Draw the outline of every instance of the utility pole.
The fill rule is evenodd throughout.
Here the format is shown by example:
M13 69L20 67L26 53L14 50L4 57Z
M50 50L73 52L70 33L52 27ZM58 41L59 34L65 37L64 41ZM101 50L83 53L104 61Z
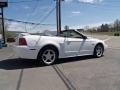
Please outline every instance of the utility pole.
M6 43L5 38L5 34L4 21L4 17L3 6L1 9L2 22L3 35L3 42L4 40L3 44L5 45Z
M65 1L63 0L55 0L56 2L56 16L57 28L57 35L59 36L61 32L61 1Z
M4 12L3 8L8 6L8 0L0 0L0 4L1 12L0 14L2 18L1 17L2 21L2 25L1 23L3 31L3 37L4 43L3 41L4 46L6 46L5 35L4 20L4 14L3 10Z

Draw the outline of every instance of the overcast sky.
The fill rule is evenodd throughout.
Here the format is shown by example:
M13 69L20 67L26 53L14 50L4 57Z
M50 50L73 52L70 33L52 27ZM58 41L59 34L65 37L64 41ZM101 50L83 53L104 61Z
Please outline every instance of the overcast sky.
M62 2L62 26L68 25L69 26L72 28L76 28L83 27L87 25L91 27L94 26L100 25L102 23L110 23L117 19L120 19L120 0L66 0ZM55 9L49 16L49 17L44 20L43 19L55 6L55 1L53 0L9 0L9 2L14 2L25 1L26 2L14 3L9 3L9 5L6 9L5 7L5 17L7 18L20 20L25 21L29 21L31 22L51 24L56 24ZM55 30L56 25L48 26L41 26L35 27L30 25L26 25L19 23L12 22L12 23L9 22L10 25L9 30L13 30L14 31L18 30L23 31L27 30L29 32L35 32L40 31L46 29L53 29ZM30 1L31 2L27 2L28 1ZM42 22L43 21L45 22Z

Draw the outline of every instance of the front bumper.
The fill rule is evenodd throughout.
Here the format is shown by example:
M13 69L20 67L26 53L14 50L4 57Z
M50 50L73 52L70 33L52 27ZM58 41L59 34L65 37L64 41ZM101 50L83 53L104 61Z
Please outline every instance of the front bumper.
M104 43L104 48L105 52L108 47L108 45Z

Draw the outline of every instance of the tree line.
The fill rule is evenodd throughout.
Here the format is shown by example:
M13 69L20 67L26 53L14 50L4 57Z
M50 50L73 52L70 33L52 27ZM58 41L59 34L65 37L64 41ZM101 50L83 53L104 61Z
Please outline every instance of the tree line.
M102 24L101 26L94 28L90 28L92 29L88 28L87 27L87 31L100 32L116 32L120 31L120 19L119 21L118 19L113 22L115 23L107 24Z

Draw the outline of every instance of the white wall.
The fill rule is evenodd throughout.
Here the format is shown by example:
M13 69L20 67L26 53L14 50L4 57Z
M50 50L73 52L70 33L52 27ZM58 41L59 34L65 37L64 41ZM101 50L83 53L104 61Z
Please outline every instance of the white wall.
M0 33L0 39L2 39L2 35Z

